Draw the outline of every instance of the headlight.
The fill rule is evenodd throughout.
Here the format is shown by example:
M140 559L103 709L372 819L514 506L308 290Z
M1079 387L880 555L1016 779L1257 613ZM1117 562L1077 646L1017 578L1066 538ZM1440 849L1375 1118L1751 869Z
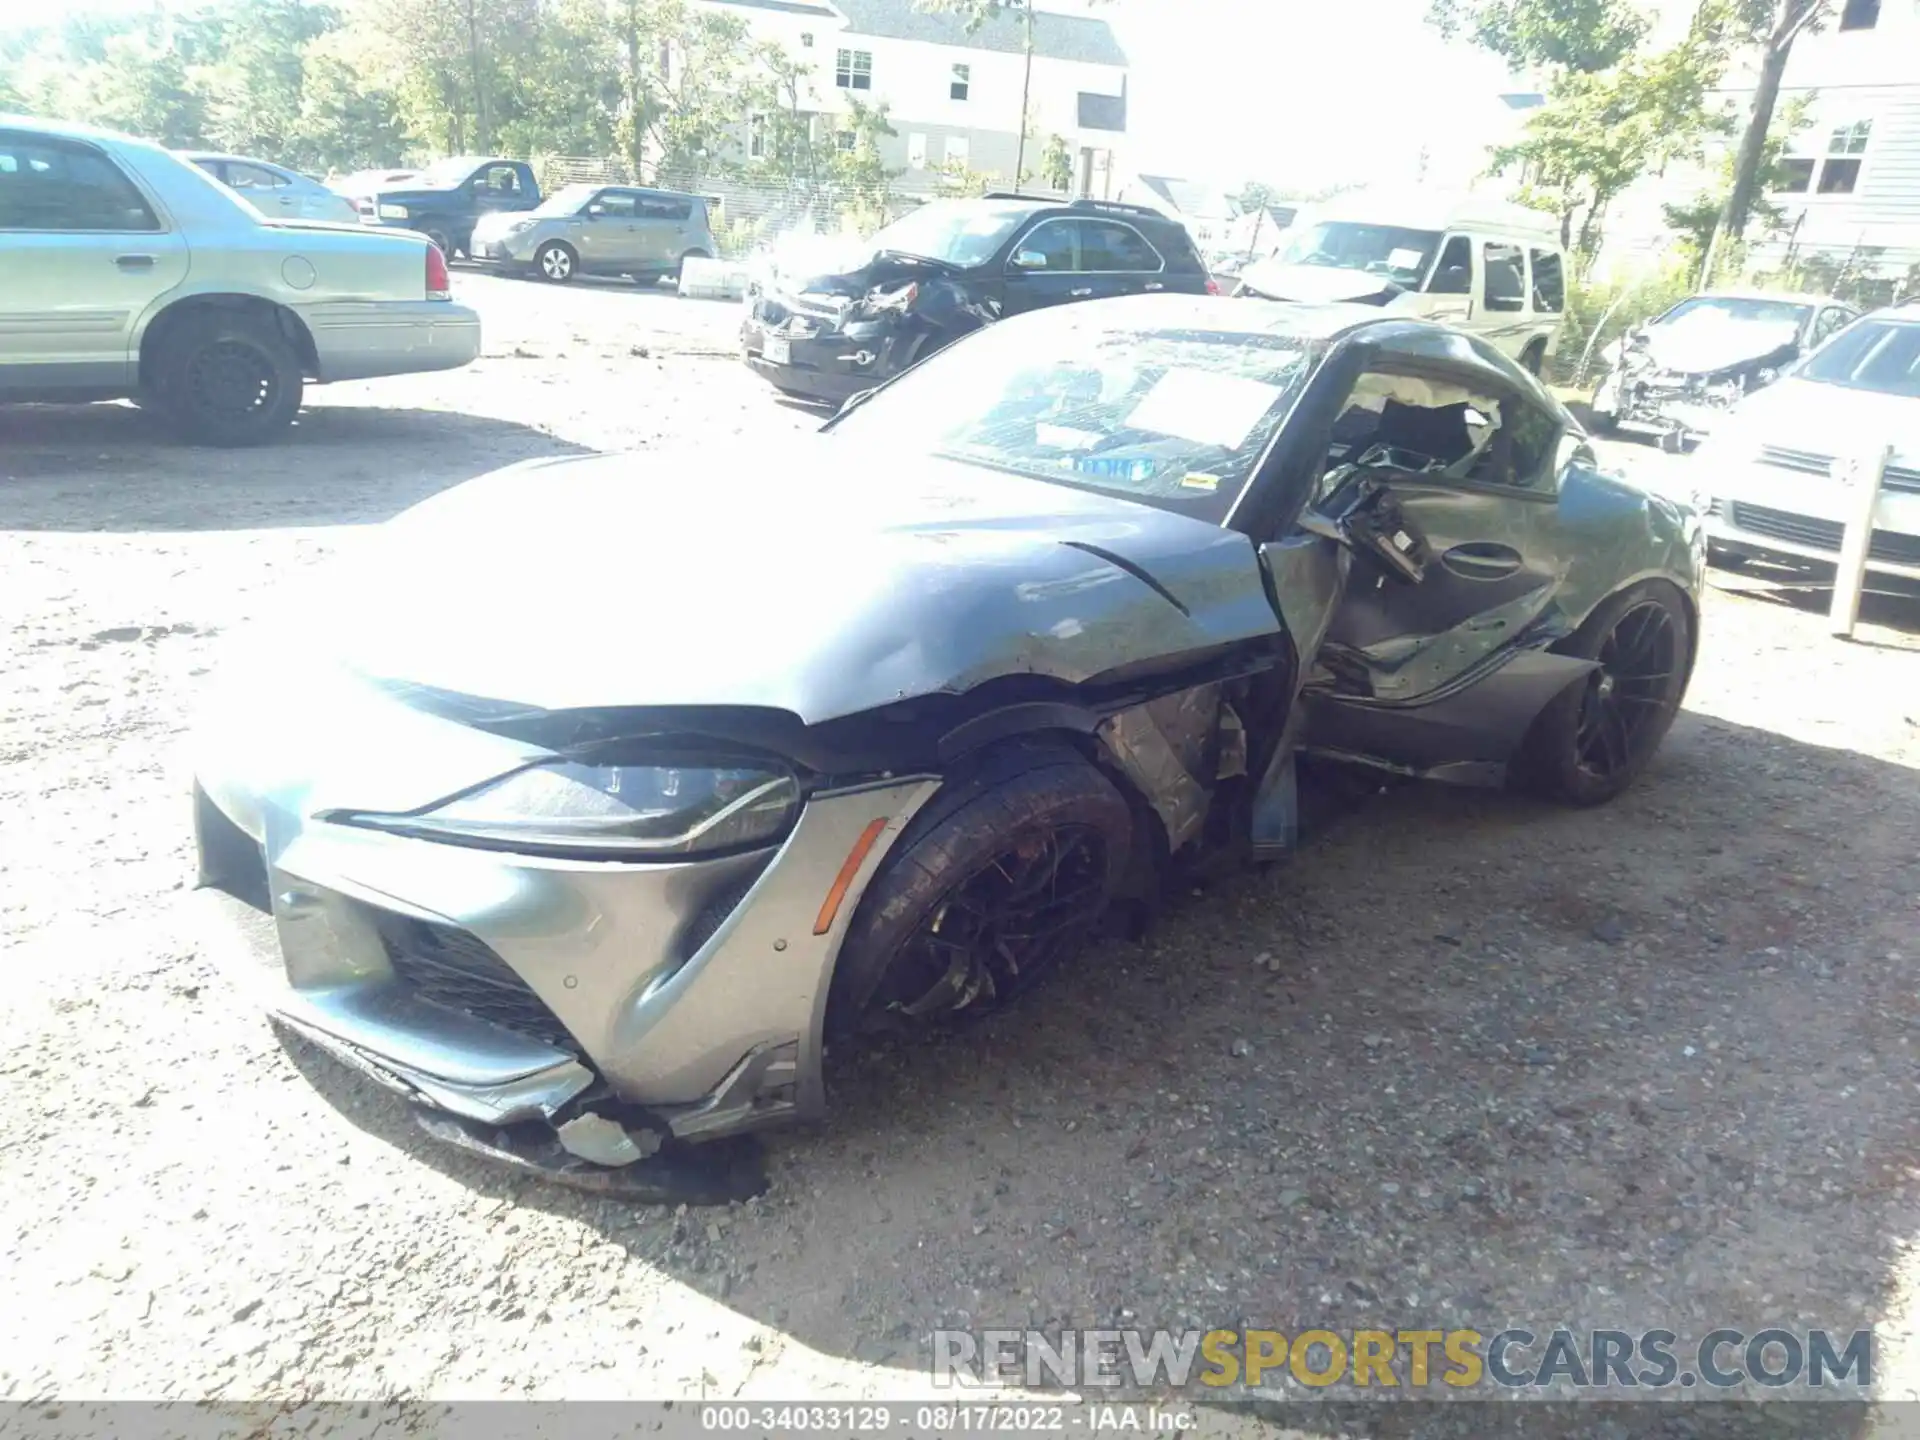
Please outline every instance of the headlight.
M529 219L523 219L508 224L503 232L506 237L513 237L524 233L534 228L537 222Z
M799 787L791 775L765 769L720 767L602 766L558 761L521 769L414 815L350 815L353 823L453 842L514 849L550 849L663 858L735 850L769 842L785 832L798 805Z
M917 298L919 287L917 282L907 284L889 293L881 289L872 290L865 299L866 307L872 311L906 311Z
M378 217L385 219L409 219L410 212L406 206L397 204L380 203L377 208Z

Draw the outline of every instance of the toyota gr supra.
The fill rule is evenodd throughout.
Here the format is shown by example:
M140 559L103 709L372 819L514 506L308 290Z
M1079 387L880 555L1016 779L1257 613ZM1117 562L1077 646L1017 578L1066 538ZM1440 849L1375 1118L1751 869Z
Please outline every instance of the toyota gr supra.
M1187 864L1284 855L1296 840L1296 762L1309 755L1456 783L1519 785L1575 805L1608 800L1646 767L1680 704L1695 655L1704 546L1692 512L1600 470L1578 425L1527 373L1478 339L1374 310L1162 295L1065 306L989 326L851 403L821 432L767 453L601 456L527 462L441 494L378 531L255 668L235 667L202 735L195 804L202 882L253 907L246 969L284 1023L419 1103L430 1128L561 1174L607 1174L670 1145L822 1115L827 1039L944 1024L1026 991L1119 908L1144 905Z

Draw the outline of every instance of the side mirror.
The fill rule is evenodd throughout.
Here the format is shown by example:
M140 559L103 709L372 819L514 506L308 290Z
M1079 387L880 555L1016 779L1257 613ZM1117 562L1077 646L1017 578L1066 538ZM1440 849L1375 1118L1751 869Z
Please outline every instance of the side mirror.
M1337 516L1310 508L1302 513L1297 523L1302 531L1331 540L1352 552L1369 554L1397 579L1410 584L1422 583L1430 551L1425 538L1406 522L1389 490L1378 482L1363 479L1350 487L1344 482L1332 498L1341 508Z
M1022 270L1042 270L1047 268L1047 258L1043 252L1023 250L1014 255L1012 262L1014 268Z
M1300 514L1297 527L1303 532L1332 541L1343 546L1351 547L1352 541L1341 521L1309 507Z

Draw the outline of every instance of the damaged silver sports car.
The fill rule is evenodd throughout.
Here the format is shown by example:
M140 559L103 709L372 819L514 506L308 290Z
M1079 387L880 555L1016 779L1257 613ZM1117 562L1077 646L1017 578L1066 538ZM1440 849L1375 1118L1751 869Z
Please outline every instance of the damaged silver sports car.
M200 875L247 924L244 969L284 1023L415 1101L438 1133L557 1170L615 1170L661 1147L823 1114L826 1041L969 1016L1022 993L1113 915L1147 905L1184 866L1286 854L1297 838L1296 763L1309 756L1457 783L1521 785L1574 805L1608 800L1644 770L1680 704L1695 655L1704 546L1691 513L1598 469L1582 431L1537 383L1481 340L1374 310L1158 295L1059 307L990 326L849 404L822 434L766 451L612 455L527 462L438 495L387 525L228 681L201 734L195 803Z

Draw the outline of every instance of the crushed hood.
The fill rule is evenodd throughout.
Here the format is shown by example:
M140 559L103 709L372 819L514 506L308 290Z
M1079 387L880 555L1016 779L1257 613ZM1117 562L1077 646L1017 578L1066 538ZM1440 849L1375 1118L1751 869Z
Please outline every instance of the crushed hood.
M820 435L772 448L591 457L517 465L439 495L392 521L344 569L324 577L314 649L372 678L548 709L630 706L757 706L789 711L810 725L932 692L961 692L995 678L1036 673L1074 684L1129 666L1278 632L1248 537L1128 501L955 463L878 453L850 439Z
M1704 312L1661 325L1651 325L1644 330L1645 344L1638 348L1646 363L1660 370L1689 375L1710 375L1747 366L1757 367L1782 363L1797 353L1797 324L1740 320Z
M1239 278L1242 285L1266 298L1316 304L1389 299L1402 292L1402 287L1388 277L1346 268L1284 264L1274 261L1263 261L1247 266Z

